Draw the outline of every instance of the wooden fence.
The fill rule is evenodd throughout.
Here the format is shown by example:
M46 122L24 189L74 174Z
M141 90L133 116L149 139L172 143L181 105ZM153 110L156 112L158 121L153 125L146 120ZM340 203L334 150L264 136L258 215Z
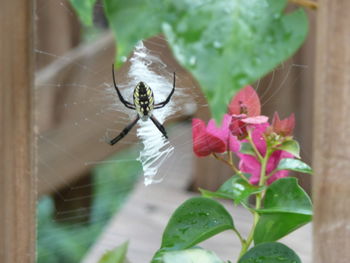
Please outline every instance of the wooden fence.
M1 1L0 16L0 30L1 34L0 49L0 166L0 262L6 263L35 262L35 212L36 192L34 179L35 175L34 165L35 145L33 134L34 127L33 116L33 33L33 2L28 0Z

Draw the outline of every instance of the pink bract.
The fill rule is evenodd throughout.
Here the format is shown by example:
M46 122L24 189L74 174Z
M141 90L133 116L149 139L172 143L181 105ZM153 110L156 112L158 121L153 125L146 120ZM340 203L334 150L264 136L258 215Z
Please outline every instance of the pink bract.
M260 115L261 109L260 101L258 96L256 92L253 87L249 86L246 86L237 93L230 102L228 111L230 115L234 115L245 114L248 116L246 117L251 117Z
M260 115L261 109L260 101L258 96L255 90L251 86L247 86L236 94L232 100L229 106L229 112L232 116L232 120L230 124L230 129L233 135L237 136L240 140L247 136L247 128L251 125L262 124L268 122L268 117Z
M240 159L239 168L242 172L250 174L251 176L249 180L251 184L258 184L260 179L261 165L257 159L253 156L245 154L239 154ZM281 159L286 158L293 158L293 155L287 152L280 150L273 152L268 161L266 171L266 175L268 175L275 169L276 169ZM274 173L267 181L268 185L269 184L280 178L287 177L289 172L286 170L282 170Z
M258 184L260 179L261 169L261 164L255 156L244 154L239 153L238 155L240 159L239 168L242 172L247 173L251 175L250 180L251 184ZM262 156L265 156L267 147L266 142L264 136L265 131L271 127L266 123L264 124L257 125L251 130L252 134L252 139L257 149ZM285 151L281 150L277 150L272 153L268 160L266 170L266 176L276 169L281 159L286 158L293 158L293 155ZM283 170L274 173L267 181L268 184L270 184L276 180L288 176L288 170Z
M277 112L275 112L273 117L272 124L272 131L283 136L288 136L292 135L295 125L295 117L293 112L289 117L282 120L281 121Z
M238 152L240 146L238 141L236 137L232 135L229 129L229 125L231 121L231 116L225 114L221 127L216 127L214 120L210 120L206 127L205 122L199 119L192 119L193 150L198 157L202 157L210 155L212 153L222 153L228 150L235 152Z

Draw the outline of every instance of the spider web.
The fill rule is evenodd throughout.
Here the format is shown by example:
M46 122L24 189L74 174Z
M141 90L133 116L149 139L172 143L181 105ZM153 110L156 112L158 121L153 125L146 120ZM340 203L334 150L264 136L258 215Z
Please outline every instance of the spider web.
M60 110L60 115L51 114L55 119L49 130L41 127L38 135L39 145L47 145L39 150L39 166L46 168L46 172L39 175L39 183L47 186L48 192L57 194L65 204L69 204L81 200L106 198L108 200L112 199L128 190L116 187L114 178L119 171L110 170L110 176L103 175L97 180L76 186L57 170L56 160L45 158L50 152L65 159L68 167L73 160L76 167L81 167L86 171L102 165L135 164L135 159L141 163L144 184L149 185L165 181L176 174L179 166L187 166L187 172L191 173L193 159L190 124L186 120L197 112L207 111L208 106L196 88L197 84L185 71L178 71L173 62L169 62L170 53L163 36L158 36L139 43L126 63L116 74L117 84L125 98L131 103L133 90L139 81L144 81L153 89L156 104L163 101L171 91L173 72L176 71L176 85L175 92L171 100L164 108L152 111L155 116L168 132L170 140L166 140L150 120L138 122L131 132L112 148L105 141L114 137L135 118L137 112L125 108L119 100L112 83L111 68L114 56L110 56L110 62L99 69L86 60L76 62L73 53L58 54L48 49L35 48L35 52L39 59L54 59L53 65L60 59L63 71L79 71L79 74L92 76L96 81L91 83L83 82L67 82L58 78L47 78L36 87L39 94L51 90L59 95L55 100L40 100L38 108L39 123L47 117L53 108ZM258 81L254 86L259 93L263 106L272 105L271 109L278 110L285 102L279 100L278 95L284 92L287 84L293 88L298 84L301 74L309 71L307 66L291 62L279 66L267 81ZM100 211L116 205L111 203L99 204L97 208L93 203L84 208L56 210L46 215L52 222L62 224L62 220L54 219L51 214L66 214L68 219L83 217L92 209ZM95 188L109 187L107 191L87 193L78 197L68 198L61 196L61 190L52 182L53 178L60 182L60 186L74 192L91 186ZM87 148L86 153L77 151L76 147L82 146L75 141L77 137L85 138L84 144L97 146L107 152L99 157L90 157L87 151L95 151L95 148ZM63 232L54 225L54 229L42 235L40 242L49 243L58 239L64 239ZM48 3L54 2L70 16L75 16L62 0L51 0L37 7L37 16L46 12ZM97 228L107 222L112 215L102 212L92 216L90 223ZM69 231L68 239L79 233L86 223L76 223L65 227L65 231ZM51 251L46 251L47 258L51 258L58 253L67 253L63 247L58 247ZM109 158L121 149L134 148L133 154L117 154L115 158ZM90 241L84 239L76 247L85 247ZM310 159L310 152L303 152L307 163ZM291 112L283 112L282 117L288 116ZM263 111L264 114L271 116L272 112ZM280 72L284 72L282 77L276 77ZM98 133L91 133L92 129L98 130ZM302 113L297 112L297 120ZM304 138L295 138L302 142ZM58 126L63 122L62 129ZM43 262L55 262L47 260Z
M170 93L173 86L172 80L173 74L167 70L167 66L161 60L157 55L153 55L145 46L142 41L136 45L133 56L129 59L131 64L128 74L128 83L120 85L125 91L128 101L132 101L132 96L133 90L139 82L141 80L148 84L152 89L154 93L156 103L165 100ZM144 121L140 120L138 123L137 136L143 144L143 148L140 152L138 159L141 163L143 168L144 180L145 185L162 182L162 179L154 179L157 175L159 168L164 162L169 157L173 154L174 148L170 141L162 136L162 135L150 119ZM185 105L183 101L190 101L190 98L183 92L181 87L176 87L173 97L165 107L156 110L152 113L161 124L169 117L183 111L182 107ZM135 118L135 113L128 111L131 118ZM116 92L113 89L112 94ZM179 103L181 97L182 103ZM118 100L116 103L121 104ZM152 70L152 67L157 68ZM175 104L174 100L178 101Z

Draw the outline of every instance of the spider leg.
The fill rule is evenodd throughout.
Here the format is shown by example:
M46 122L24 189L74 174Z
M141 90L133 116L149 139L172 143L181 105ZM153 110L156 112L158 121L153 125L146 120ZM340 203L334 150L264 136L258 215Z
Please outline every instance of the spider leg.
M112 64L112 73L114 86L118 95L118 96L120 100L127 108L135 110L135 105L125 100L119 90L119 89L116 84L114 70L114 64Z
M150 118L155 125L163 135L167 140L168 138L168 137L165 129L161 123L152 115L151 114Z
M154 109L159 109L164 107L170 100L175 90L175 82L176 76L174 71L173 76L173 88L172 90L165 101L159 103L154 105Z
M129 133L129 132L137 122L139 119L139 117L138 114L134 121L124 128L121 133L109 142L110 145L114 145L115 144Z

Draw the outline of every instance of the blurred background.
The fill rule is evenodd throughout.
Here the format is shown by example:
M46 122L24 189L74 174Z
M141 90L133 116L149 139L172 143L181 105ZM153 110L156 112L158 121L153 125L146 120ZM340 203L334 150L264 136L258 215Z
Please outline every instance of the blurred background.
M190 196L195 195L198 187L214 190L230 176L231 172L215 160L208 158L197 158L192 154L191 135L191 118L196 117L206 120L210 118L206 101L195 79L175 61L164 37L160 35L145 40L144 44L151 54L158 57L163 63L156 66L155 72L165 65L167 71L177 73L177 86L187 99L183 100L178 96L173 99L178 109L165 123L174 152L160 167L156 175L163 181L146 187L143 183L143 170L138 158L142 146L136 137L136 128L119 143L112 147L105 142L106 137L115 136L131 121L112 91L111 65L115 57L115 43L103 13L101 0L95 5L93 26L88 28L81 25L69 2L64 0L37 0L35 13L36 31L35 53L36 57L35 87L37 92L38 164L38 169L37 246L39 263L64 262L97 262L104 252L129 240L129 257L131 262L148 262L160 244L162 232L172 211ZM292 57L254 85L261 98L263 114L270 117L277 110L283 119L294 112L296 116L296 129L295 136L301 145L302 160L311 165L312 86L314 66L314 14L310 11L310 32L304 46ZM311 262L311 237L310 226L305 226L290 236L285 242L300 254L304 262ZM224 260L239 252L239 242L224 234L203 244L219 254ZM235 211L239 219L236 225L241 225L243 234L248 231L250 217L238 207ZM117 73L117 82L126 83L130 65L128 61ZM310 193L311 176L297 175L304 188Z

